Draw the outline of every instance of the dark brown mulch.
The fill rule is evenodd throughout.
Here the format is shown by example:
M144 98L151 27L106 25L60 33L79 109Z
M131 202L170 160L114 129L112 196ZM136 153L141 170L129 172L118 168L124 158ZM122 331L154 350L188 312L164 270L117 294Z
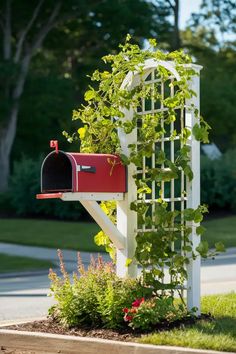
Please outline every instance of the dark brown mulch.
M28 323L16 325L6 326L5 329L10 329L22 331L39 332L57 334L78 336L85 337L89 337L106 339L122 341L134 341L138 338L140 338L143 334L147 334L149 332L142 332L134 331L128 327L124 329L116 330L107 329L101 328L65 328L60 324L54 320L50 319L40 321L36 321ZM164 322L156 326L151 332L157 331L161 331L179 327L192 325L198 321L204 319L208 320L212 320L212 317L208 314L203 314L198 318L189 317L179 320L172 323Z

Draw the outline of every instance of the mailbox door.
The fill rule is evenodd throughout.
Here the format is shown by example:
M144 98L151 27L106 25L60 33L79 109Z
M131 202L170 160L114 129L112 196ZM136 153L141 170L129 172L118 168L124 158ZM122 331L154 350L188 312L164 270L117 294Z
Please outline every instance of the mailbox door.
M107 154L93 154L71 153L67 153L71 160L76 161L76 167L74 173L74 179L73 177L74 185L73 190L79 192L114 192L121 193L126 192L126 167L122 163L119 157L115 155Z
M54 192L70 192L74 191L74 180L76 176L74 174L75 166L75 162L68 157L67 153L60 151L54 151L47 155L43 162L41 169L41 193Z

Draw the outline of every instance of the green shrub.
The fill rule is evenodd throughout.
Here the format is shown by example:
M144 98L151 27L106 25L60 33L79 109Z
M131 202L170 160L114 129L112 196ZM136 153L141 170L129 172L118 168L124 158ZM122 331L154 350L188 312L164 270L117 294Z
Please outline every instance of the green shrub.
M215 160L211 160L204 156L201 159L201 202L206 203L212 208L220 208L229 209L232 211L236 211L236 149L230 150L223 154L221 158Z
M14 209L11 202L11 198L9 193L7 192L3 192L5 193L0 193L0 213L1 217L6 217L10 216L14 213Z
M95 261L93 258L87 272L79 261L79 275L74 273L72 283L65 270L62 258L62 254L59 251L61 270L63 277L61 278L51 270L49 276L51 283L51 292L57 302L57 304L50 309L50 314L58 319L62 324L70 327L79 325L96 327L101 326L108 328L118 328L125 325L124 319L123 308L131 305L134 299L139 296L150 294L150 290L143 287L137 279L121 279L116 274L112 263L103 263L101 256Z
M11 205L16 214L20 216L38 216L55 217L60 219L77 220L86 215L86 213L79 202L63 202L60 200L36 200L36 194L40 193L40 171L43 158L41 157L35 160L23 156L21 160L14 163L13 169L13 173L10 179L9 192L9 197L11 201Z
M83 326L88 327L102 327L115 329L129 326L134 329L145 330L151 329L160 322L172 322L187 315L187 309L181 304L175 305L172 296L163 294L154 297L152 289L146 286L141 279L121 279L115 273L114 268L112 263L103 263L101 256L96 260L92 259L90 265L86 271L79 258L78 267L79 274L74 274L72 281L66 271L64 265L61 250L59 253L62 277L60 278L56 273L51 270L49 276L51 283L51 295L56 299L56 304L50 309L49 314L63 325L69 327Z

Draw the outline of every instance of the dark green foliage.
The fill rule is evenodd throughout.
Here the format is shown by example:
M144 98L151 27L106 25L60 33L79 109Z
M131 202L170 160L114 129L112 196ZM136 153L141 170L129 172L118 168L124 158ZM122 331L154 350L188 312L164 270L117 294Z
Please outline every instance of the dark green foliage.
M24 216L46 216L64 219L78 220L83 215L85 215L85 211L79 202L63 202L60 200L36 200L36 194L40 193L40 169L42 161L42 158L34 159L22 157L22 159L14 164L13 173L10 180L9 195L12 207L17 215Z
M94 0L40 1L34 0L30 1L22 0L21 2L13 1L0 2L0 12L2 20L2 37L0 41L0 139L1 151L4 151L4 158L0 155L0 163L4 168L4 172L0 177L0 191L7 191L9 177L10 155L12 160L18 159L23 152L28 156L36 156L45 151L46 142L54 136L58 137L63 129L70 129L70 123L60 123L70 121L69 117L77 102L82 100L86 80L81 80L81 71L86 78L98 64L98 58L109 51L114 52L127 33L133 33L135 42L143 44L145 39L159 34L166 44L170 34L169 16L170 12L167 8L146 0L124 0L120 1L110 0L100 1Z
M236 67L236 52L230 49L226 49L216 53L212 51L205 52L204 58L199 55L199 61L204 67L201 77L201 108L202 112L213 129L212 130L209 138L222 148L221 149L226 150L235 146L236 138L236 132L235 128L236 124L235 95L236 75L235 77Z
M50 73L45 69L36 65L30 73L25 89L25 95L22 99L16 139L13 147L12 156L12 160L19 160L23 154L31 158L36 158L41 154L43 155L49 153L49 140L54 139L59 139L59 146L62 150L66 148L72 149L74 148L65 143L61 133L64 128L70 129L71 125L70 119L72 110L75 104L75 88L72 80L61 77L51 69ZM41 59L41 65L45 62Z
M10 197L9 193L5 192L6 193L0 193L0 215L4 217L11 216L9 215L14 214L15 211L11 203L11 195Z
M58 26L49 33L43 44L43 48L33 57L20 104L19 117L15 142L11 156L12 160L19 159L22 153L32 158L47 151L48 141L53 138L61 139L61 145L66 144L61 135L62 130L71 130L71 113L73 108L83 100L84 91L88 83L88 79L86 75L90 75L95 68L104 68L105 66L99 58L107 53L117 51L118 44L123 41L128 32L132 33L135 42L143 44L144 39L155 36L162 39L167 44L171 30L168 17L171 12L163 6L158 6L145 0L124 0L120 1L110 0L101 1L91 0L70 0L63 3L61 14L66 17L71 10L72 5L74 6L72 15L67 22L61 21ZM15 79L15 73L16 69L14 65L3 61L0 65L1 73L0 95L2 102L0 109L0 121L6 119L5 115L11 104L5 97L6 85L11 84L11 78ZM23 26L31 16L31 13L36 5L36 0L29 3L24 1L19 8L17 3L12 3L14 19L15 28L13 35ZM43 5L38 21L39 25L46 20L46 15L55 4L51 0ZM33 27L29 34L30 38L34 35L36 28Z
M131 34L135 42L143 45L145 39L154 37L161 41L165 47L168 47L172 30L169 18L171 12L168 6L158 3L142 0L124 0L120 1L112 0L99 1L95 0L85 0L80 2L78 16L72 21L67 22L66 25L60 26L49 36L46 45L47 50L53 51L58 59L58 63L64 63L64 65L71 74L76 83L77 89L77 93L81 100L88 83L86 75L90 75L97 68L103 70L107 66L98 59L109 53L116 53L119 43L122 43L127 33ZM58 47L58 39L62 45Z
M201 164L201 198L202 202L206 203L212 208L218 208L227 209L232 211L236 211L236 150L232 149L223 154L221 158L214 160L210 160L206 157L202 157Z
M236 29L236 21L235 23L236 15L236 11L235 2L231 0L202 0L199 12L192 14L191 22L193 29L197 27L203 27L207 28L207 30L215 40L216 44L218 41L218 45L222 46L224 42L227 38L226 34L234 34Z
M235 146L236 138L236 111L235 106L236 64L235 30L236 18L235 1L227 0L202 0L202 4L198 13L193 14L186 31L182 33L183 44L191 53L196 58L196 62L204 67L201 73L201 112L213 128L210 135L210 139L223 149L224 151Z

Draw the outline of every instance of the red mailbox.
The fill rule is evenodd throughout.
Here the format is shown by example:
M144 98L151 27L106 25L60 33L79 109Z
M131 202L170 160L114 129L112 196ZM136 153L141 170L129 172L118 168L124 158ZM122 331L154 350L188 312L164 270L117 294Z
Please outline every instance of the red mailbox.
M123 165L119 156L110 154L95 154L73 153L65 152L61 151L56 148L56 150L50 153L43 162L41 170L41 192L44 193L69 192L100 192L121 193L126 192L126 167Z

